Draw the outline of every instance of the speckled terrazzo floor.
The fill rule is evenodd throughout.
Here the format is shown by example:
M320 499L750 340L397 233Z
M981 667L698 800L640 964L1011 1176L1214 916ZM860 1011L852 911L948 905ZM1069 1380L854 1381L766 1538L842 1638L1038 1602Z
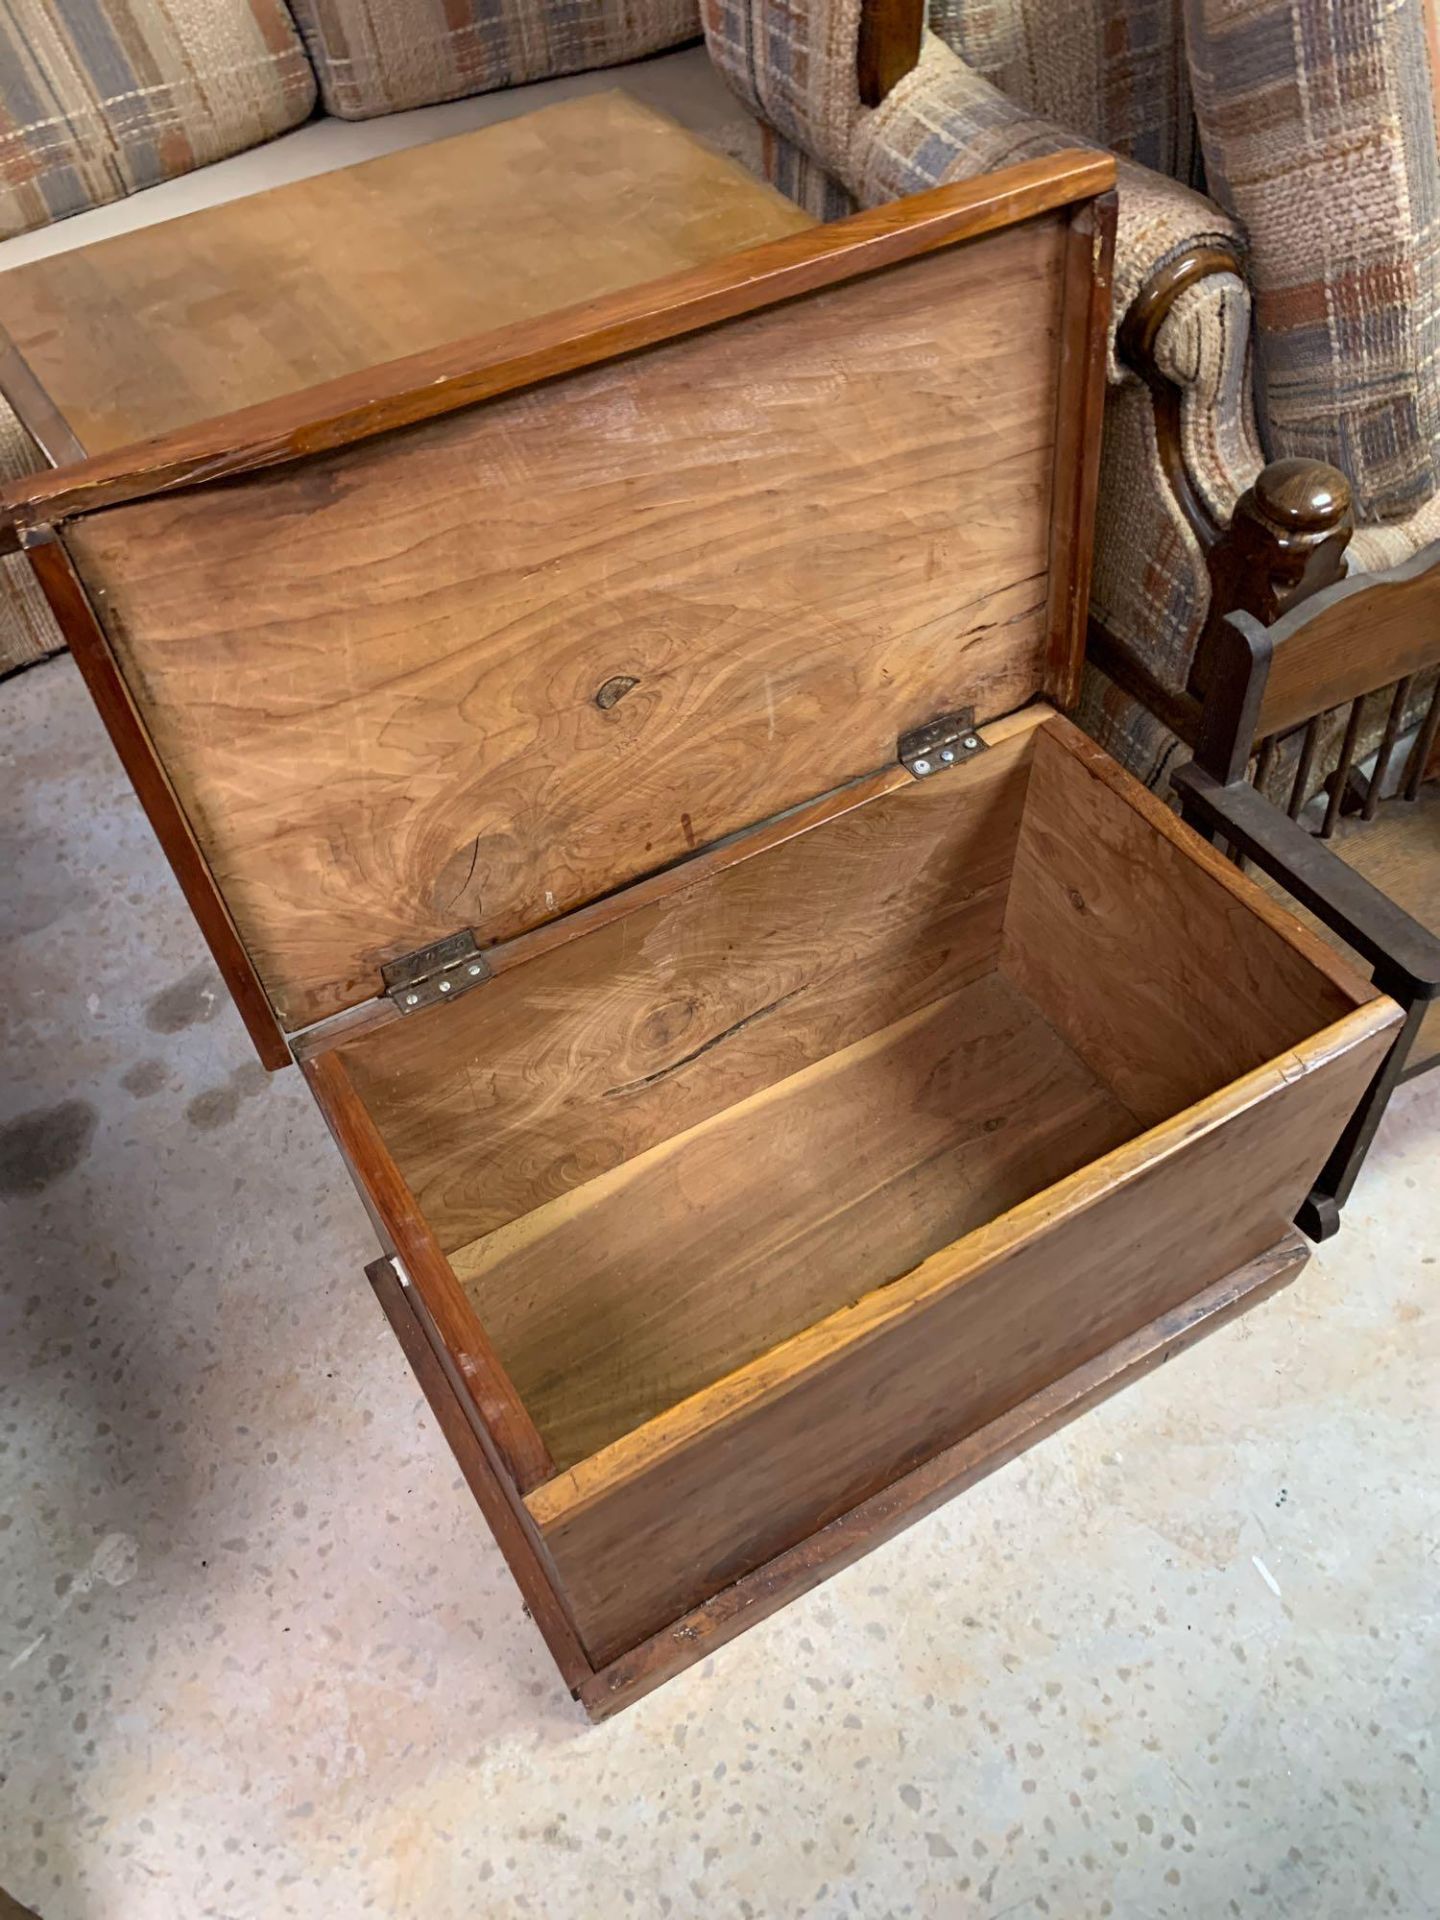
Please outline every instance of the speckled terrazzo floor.
M1440 1915L1440 1824L1431 1808L1439 1695L1436 1286L1440 1278L1440 1086L1417 1082L1394 1108L1342 1235L1294 1287L604 1728L589 1729L565 1696L360 1275L374 1249L363 1213L295 1076L262 1076L68 662L57 660L0 689L0 942L5 976L0 1114L0 1886L48 1920L139 1920L653 1916L1224 1916Z

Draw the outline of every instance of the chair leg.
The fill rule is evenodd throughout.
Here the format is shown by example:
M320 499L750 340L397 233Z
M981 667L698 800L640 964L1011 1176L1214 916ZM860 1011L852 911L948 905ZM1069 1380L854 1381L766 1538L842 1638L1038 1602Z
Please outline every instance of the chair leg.
M1296 1218L1296 1223L1312 1240L1325 1241L1339 1229L1341 1209L1348 1198L1395 1086L1403 1076L1407 1059L1430 1002L1421 998L1405 1004L1405 1019L1395 1041L1323 1167Z

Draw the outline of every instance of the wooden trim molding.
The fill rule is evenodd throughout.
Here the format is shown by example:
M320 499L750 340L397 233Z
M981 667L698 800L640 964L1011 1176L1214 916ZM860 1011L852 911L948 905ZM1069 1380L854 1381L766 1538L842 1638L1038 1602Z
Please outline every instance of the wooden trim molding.
M457 1376L451 1381L462 1403L473 1407L517 1489L522 1495L554 1476L556 1465L369 1113L357 1095L337 1055L331 1053L303 1063L303 1071L321 1111L384 1240L400 1260L416 1297L417 1317L435 1330L437 1352L449 1359Z
M179 798L163 766L90 601L61 540L46 531L28 538L24 550L159 842L166 855L261 1060L270 1072L291 1064L291 1054L253 964L191 828Z
M453 1387L434 1356L389 1260L376 1261L366 1273L566 1683L593 1722L608 1719L844 1568L1132 1382L1159 1367L1296 1278L1310 1256L1304 1239L1292 1231L1265 1253L926 1463L598 1670L589 1661L557 1596L544 1553L510 1506L499 1477L457 1405Z
M1073 708L1080 696L1092 568L1093 534L1105 394L1105 343L1112 285L1117 197L1113 191L1080 207L1072 217L1066 242L1061 325L1060 364L1056 398L1055 467L1057 494L1051 510L1046 695L1063 709Z
M1110 155L1076 150L1027 162L804 230L712 263L545 316L415 354L48 473L28 476L0 491L0 513L21 532L80 514L266 468L299 457L344 446L627 354L1108 192L1114 187L1115 163Z
M578 1687L578 1697L592 1720L604 1720L802 1595L1120 1390L1171 1359L1293 1280L1310 1257L1301 1235L1291 1232L1266 1252L935 1457L601 1669Z
M70 465L87 459L87 450L61 413L21 352L4 328L0 326L0 393L51 466Z
M557 1593L555 1575L546 1562L544 1551L518 1502L513 1501L498 1468L466 1413L417 1313L412 1290L402 1285L391 1257L367 1265L366 1275L466 1481L520 1589L526 1605L568 1687L576 1697L595 1674Z

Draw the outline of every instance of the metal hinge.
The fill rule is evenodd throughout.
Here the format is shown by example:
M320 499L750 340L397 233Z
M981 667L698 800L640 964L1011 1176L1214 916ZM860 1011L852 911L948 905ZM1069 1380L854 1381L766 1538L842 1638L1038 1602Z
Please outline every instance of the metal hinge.
M404 1014L412 1013L443 1000L455 998L492 977L492 971L468 929L384 965L381 969L387 996Z
M966 707L940 716L901 735L897 745L897 758L916 778L923 778L973 758L986 749L986 744L974 726L974 707Z

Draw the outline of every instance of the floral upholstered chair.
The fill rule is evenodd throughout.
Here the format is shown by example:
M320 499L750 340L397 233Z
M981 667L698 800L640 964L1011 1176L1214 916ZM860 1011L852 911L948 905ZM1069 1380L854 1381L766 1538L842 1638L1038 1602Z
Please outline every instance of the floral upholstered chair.
M1393 568L1440 534L1440 187L1432 56L1424 0L931 0L857 0L703 0L711 56L766 129L767 168L774 182L823 218L1088 140L1120 156L1115 299L1092 596L1092 651L1080 719L1148 784L1162 787L1193 744L1215 622L1237 608L1270 623L1293 602L1342 576ZM1267 772L1272 791L1288 791L1301 753L1286 741ZM1419 724L1434 676L1407 688L1406 724ZM1353 603L1363 637L1364 596Z

